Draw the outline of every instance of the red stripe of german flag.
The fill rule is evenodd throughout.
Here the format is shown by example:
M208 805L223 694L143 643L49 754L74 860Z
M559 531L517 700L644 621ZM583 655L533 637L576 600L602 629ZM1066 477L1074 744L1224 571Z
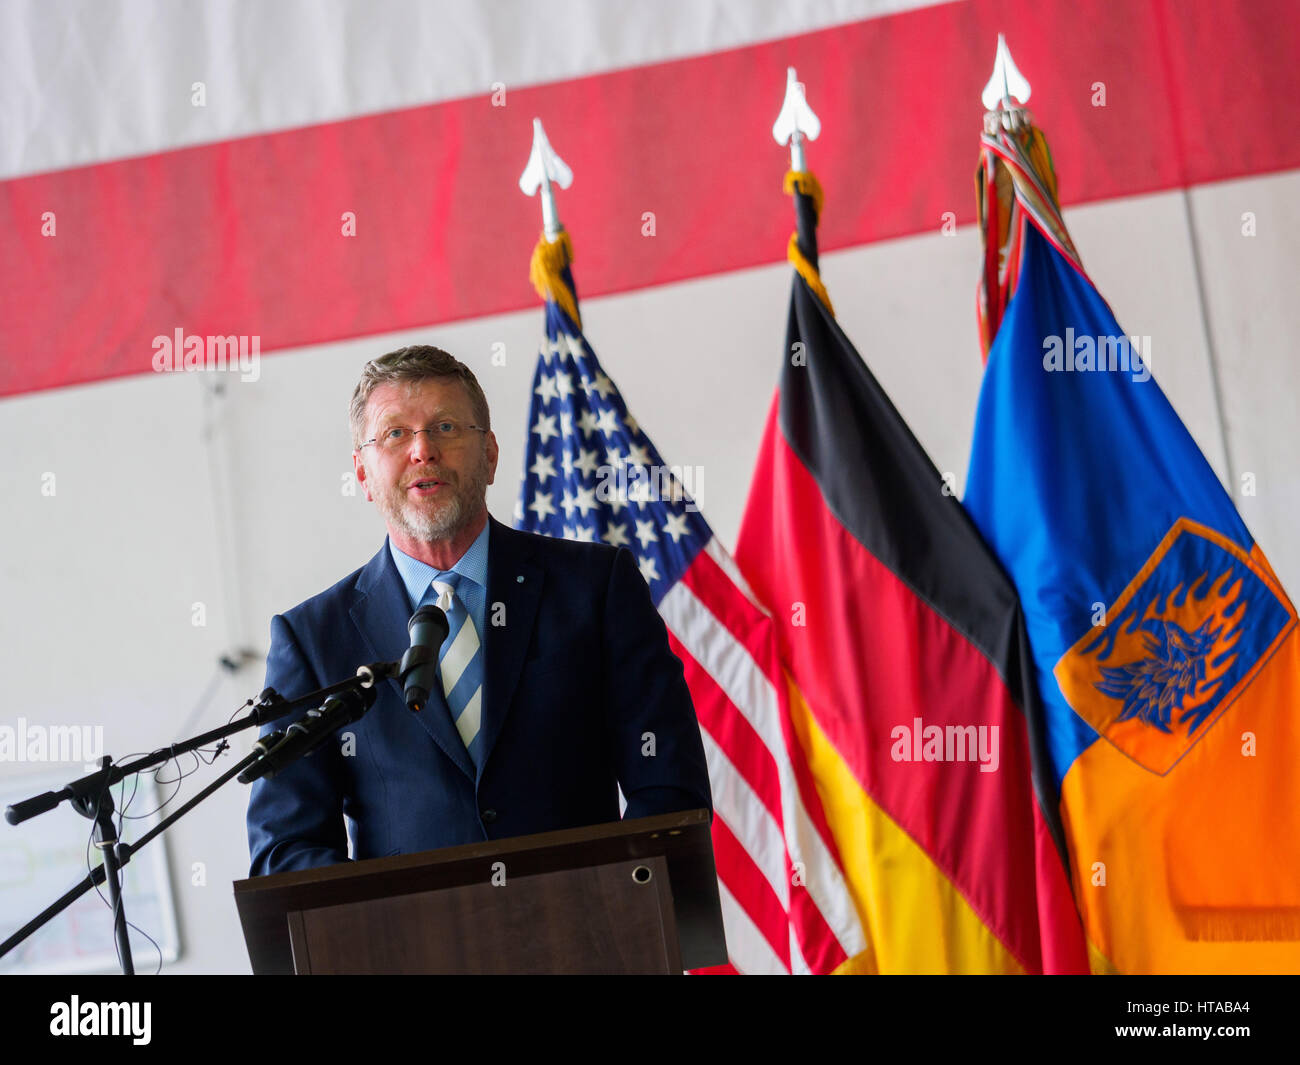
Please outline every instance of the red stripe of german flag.
M872 885L854 893L882 970L1088 972L1087 954L1068 884L1058 796L1049 773L1021 615L1013 587L942 478L825 306L796 273L779 389L763 442L736 552L737 562L777 619L782 655L819 731L847 771L838 784L818 781L823 790L846 792L826 805L852 880L856 849L870 868L855 871ZM916 718L925 726L998 728L998 768L988 772L970 751L962 761L896 760L899 725L914 733ZM816 269L815 215L810 197L795 194L800 250ZM933 891L937 913L889 899L936 875L951 883ZM907 944L924 920L951 924L929 956L909 956ZM845 837L850 822L873 846ZM990 932L1009 958L986 940Z

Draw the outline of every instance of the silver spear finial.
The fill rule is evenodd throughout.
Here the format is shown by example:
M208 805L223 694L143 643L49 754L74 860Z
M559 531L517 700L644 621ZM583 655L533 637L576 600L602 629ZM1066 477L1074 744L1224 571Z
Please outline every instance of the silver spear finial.
M535 195L540 187L544 229L548 241L554 241L564 229L558 217L552 183L558 184L561 189L569 189L573 179L573 173L550 145L540 119L535 117L533 121L533 142L528 162L519 180L519 186L526 195Z
M791 157L791 171L802 172L806 171L803 143L805 137L813 141L819 136L821 128L819 119L807 103L803 84L798 82L795 67L788 67L786 95L780 112L772 130L774 138L782 147L789 141Z
M1030 96L1031 86L1015 65L1008 48L1003 34L999 33L994 70L982 93L982 101L991 121L995 116L1007 129L1014 128L1025 115L1024 107Z

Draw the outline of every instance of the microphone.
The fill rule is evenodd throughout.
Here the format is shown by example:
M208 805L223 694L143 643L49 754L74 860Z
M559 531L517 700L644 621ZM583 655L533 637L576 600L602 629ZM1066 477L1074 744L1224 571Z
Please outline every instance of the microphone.
M433 604L426 604L418 609L408 623L411 644L401 660L398 674L404 680L404 698L409 709L417 712L423 709L435 684L439 649L449 633L449 624L443 611Z
M264 776L272 777L289 764L314 752L342 727L360 719L377 699L377 692L373 687L344 690L330 696L320 708L311 711L301 720L291 725L281 733L277 731L267 735L254 744L254 749L262 752L262 757L237 776L240 783L248 784Z

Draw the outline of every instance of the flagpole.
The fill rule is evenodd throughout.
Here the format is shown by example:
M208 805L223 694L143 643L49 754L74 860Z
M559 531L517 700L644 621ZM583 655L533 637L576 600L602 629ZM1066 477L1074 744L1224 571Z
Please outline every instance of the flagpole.
M1209 310L1202 258L1189 189L1183 188L1183 206L1197 289L1202 330L1207 351L1210 381L1213 393L1218 432L1228 481L1227 488L1230 496L1234 495L1237 476L1226 427L1226 418L1215 347L1209 319ZM1003 34L999 33L993 72L982 93L982 102L994 123L999 122L1008 132L1018 130L1028 122L1028 114L1024 107L1030 96L1031 87L1015 64Z

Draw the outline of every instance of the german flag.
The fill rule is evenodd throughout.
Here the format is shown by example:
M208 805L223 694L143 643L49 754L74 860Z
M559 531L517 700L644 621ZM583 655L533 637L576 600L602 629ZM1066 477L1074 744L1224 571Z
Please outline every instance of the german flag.
M1071 891L1055 779L1050 771L1025 629L1015 590L958 501L839 326L819 274L816 235L823 193L810 172L787 174L785 189L794 196L798 226L788 252L795 269L783 363L740 533L735 560L777 620L781 655L789 672L793 725L807 755L879 973L979 973L1088 972L1087 955Z

